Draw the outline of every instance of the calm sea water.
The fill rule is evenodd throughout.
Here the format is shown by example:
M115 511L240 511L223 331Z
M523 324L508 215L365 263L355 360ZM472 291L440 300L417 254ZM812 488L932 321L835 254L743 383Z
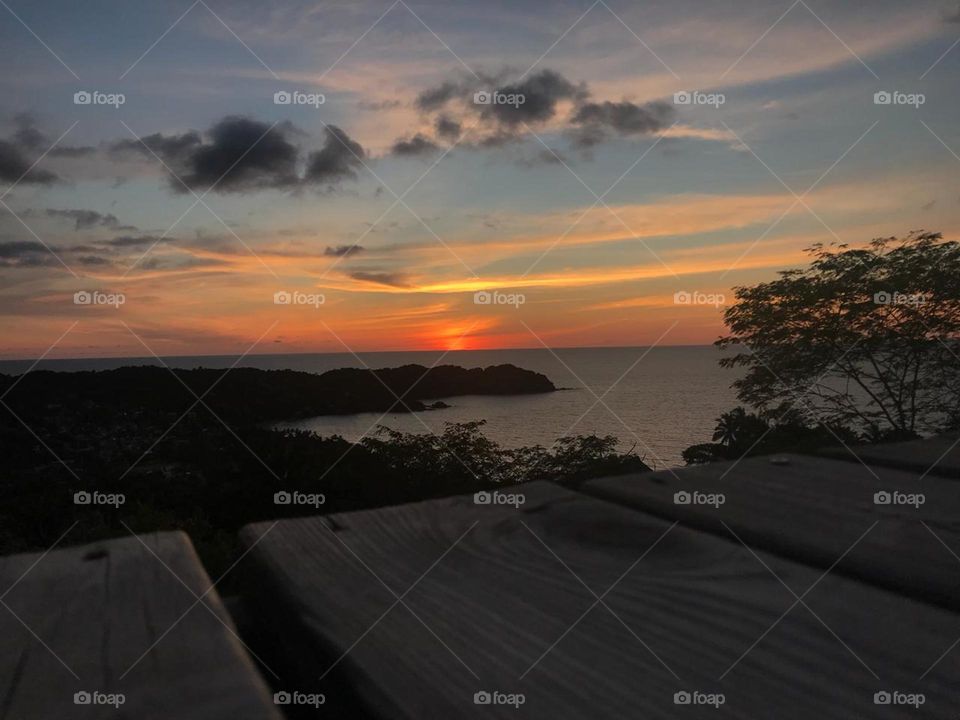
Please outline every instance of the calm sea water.
M549 394L525 396L466 396L444 399L452 408L415 414L390 414L364 413L351 416L321 417L281 425L313 430L324 435L339 434L352 442L373 431L377 423L405 432L441 432L445 423L486 420L485 435L504 446L549 445L562 435L592 434L617 436L622 450L633 449L655 467L682 465L681 451L691 444L709 441L718 415L738 404L730 387L737 374L717 367L720 352L711 346L643 348L579 348L554 350L555 355L546 349L466 351L448 352L441 362L470 368L509 363L542 373L564 391ZM241 366L269 369L291 369L320 373L334 368L363 366L353 355L346 354L247 355ZM430 366L443 355L442 351L361 353L362 362L373 369L414 363ZM45 360L38 368L65 371L109 369L126 365L159 364L152 358ZM182 368L206 367L229 368L237 357L206 356L163 358L168 366ZM0 373L22 373L32 365L27 361L0 361Z

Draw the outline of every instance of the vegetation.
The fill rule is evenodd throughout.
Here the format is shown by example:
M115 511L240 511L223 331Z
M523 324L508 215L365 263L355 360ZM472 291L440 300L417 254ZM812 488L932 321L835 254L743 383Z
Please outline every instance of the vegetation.
M549 479L573 483L586 478L648 469L636 454L617 454L615 437L564 437L551 449L538 446L506 450L482 435L483 421L448 425L441 434L406 434L382 428L356 443L299 430L272 430L260 418L273 411L268 405L270 383L283 404L295 396L280 387L287 374L254 372L257 387L226 380L199 405L183 385L158 381L169 371L146 373L156 384L143 384L146 368L128 368L126 373L37 373L41 379L56 379L41 386L25 375L4 400L12 411L0 413L0 444L4 449L4 472L0 477L0 555L47 548L76 520L64 542L70 544L157 530L182 529L189 534L214 579L238 557L237 529L250 522L293 516L349 511L498 488L529 480ZM74 494L85 491L124 497L120 506L74 503ZM300 493L307 502L275 504L276 493ZM247 397L261 410L251 414L238 411ZM201 397L206 385L194 388ZM299 387L304 378L291 378ZM457 391L447 384L444 393Z
M730 333L715 344L737 352L720 360L722 367L745 369L745 374L734 383L739 399L755 412L740 407L719 417L713 443L691 446L683 455L688 463L843 443L892 441L960 427L960 243L943 240L940 233L914 232L903 238L879 238L863 248L816 245L809 249L812 260L807 268L782 271L774 281L736 289L737 302L724 313Z
M773 418L757 413L748 412L742 406L738 407L721 415L712 438L713 442L693 445L683 451L682 455L687 464L699 464L717 460L736 459L746 456L774 454L780 452L809 453L821 448L843 444L849 445L859 443L864 440L848 428L839 425L809 424L795 416L782 416Z

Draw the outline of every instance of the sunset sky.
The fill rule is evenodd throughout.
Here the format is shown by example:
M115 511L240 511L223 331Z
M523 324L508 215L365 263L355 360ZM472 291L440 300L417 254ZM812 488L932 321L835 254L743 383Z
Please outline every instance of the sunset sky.
M732 299L732 287L761 281L804 261L803 248L820 241L855 244L924 227L956 237L960 210L960 101L960 9L955 2L693 1L650 2L303 1L208 0L88 2L4 0L0 6L0 354L2 358L176 355L523 347L710 343L723 331L721 304L675 304L677 291ZM473 94L485 90L525 96L523 105L477 104ZM524 304L476 304L477 291L522 294ZM276 104L277 92L323 94L323 104ZM75 292L123 295L123 305L75 303ZM123 105L74 103L77 93L123 94ZM724 96L721 105L676 103L681 90ZM323 304L276 304L276 292L324 296ZM877 92L902 93L890 104L876 104Z

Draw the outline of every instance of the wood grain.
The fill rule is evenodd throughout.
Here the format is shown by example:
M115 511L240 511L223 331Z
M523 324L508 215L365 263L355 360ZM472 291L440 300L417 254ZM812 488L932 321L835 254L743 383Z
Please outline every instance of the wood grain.
M367 712L375 718L650 718L800 718L918 717L912 708L873 706L873 693L886 688L927 693L924 717L946 718L955 713L958 654L949 653L921 682L920 677L960 633L960 616L841 576L826 575L803 600L831 630L800 604L780 619L796 600L770 569L800 597L824 572L765 553L755 555L733 538L725 539L545 483L520 486L527 502L519 508L474 504L471 497L459 497L369 511L248 526L241 535L246 546L256 545L244 563L250 574L246 600L280 645L297 660L299 690L334 694L348 688L362 698ZM727 702L719 709L674 705L675 691L724 692ZM523 708L473 704L474 693L483 690L525 694Z
M876 522L876 526L833 570L913 597L960 611L960 562L942 542L960 554L960 484L930 475L922 480L916 474L821 458L789 455L776 458L750 458L737 463L716 463L668 471L596 480L583 484L581 491L728 537L731 530L751 545L824 569L833 565L856 539ZM923 493L926 502L921 506L874 504L874 493L894 490L909 494ZM720 507L675 503L675 492L723 493L726 502Z
M200 604L196 601L211 585L185 533L171 532L125 538L53 551L41 558L37 553L0 558L0 639L0 718L14 720L58 718L135 718L139 720L236 719L275 720L279 717L266 686L232 633L233 627L214 589ZM116 709L112 705L74 704L75 692L123 693L126 701Z

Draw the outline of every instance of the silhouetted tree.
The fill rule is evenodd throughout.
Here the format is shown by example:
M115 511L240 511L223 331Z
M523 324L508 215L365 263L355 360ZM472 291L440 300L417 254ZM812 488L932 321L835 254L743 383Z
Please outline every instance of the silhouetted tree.
M944 242L940 233L914 232L903 239L880 237L861 249L815 245L809 251L814 259L807 268L782 271L778 280L735 289L738 302L724 312L730 334L717 341L718 347L740 349L736 354L720 361L724 367L746 367L746 374L734 383L739 399L767 414L790 412L808 423L824 423L852 427L874 439L905 437L941 429L960 414L960 247L957 242Z
M751 413L741 406L718 417L713 442L690 446L682 455L689 464L783 451L803 451L826 445L857 442L878 442L915 437L920 434L960 428L960 246L936 233L919 231L902 238L876 238L864 248L815 245L807 250L813 259L806 268L781 271L777 280L735 289L737 302L726 310L724 318L730 333L716 341L719 348L736 350L736 354L719 360L722 367L747 369L734 384L739 399L756 411Z
M761 418L755 415L747 413L743 407L739 406L733 410L720 415L712 440L727 446L735 446L759 439L768 428L769 424Z

